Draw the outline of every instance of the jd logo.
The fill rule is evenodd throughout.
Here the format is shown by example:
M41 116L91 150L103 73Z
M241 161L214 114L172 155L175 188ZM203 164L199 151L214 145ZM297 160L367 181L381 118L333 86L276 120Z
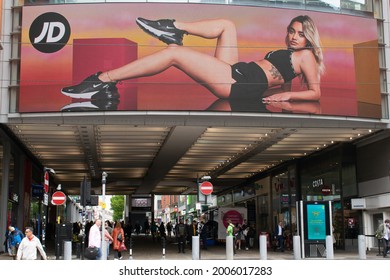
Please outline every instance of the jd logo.
M35 49L41 52L46 53L53 53L58 51L62 49L67 43L69 39L71 33L70 26L66 18L59 14L54 12L50 12L41 15L35 19L32 23L30 27L29 34L29 38L31 43Z

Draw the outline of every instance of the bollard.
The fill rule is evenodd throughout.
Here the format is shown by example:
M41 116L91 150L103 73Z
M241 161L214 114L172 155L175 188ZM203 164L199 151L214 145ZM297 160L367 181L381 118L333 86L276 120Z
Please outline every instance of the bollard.
M132 255L133 243L132 238L130 235L129 242L129 260L133 259Z
M66 260L71 260L72 258L72 242L70 241L64 241L64 242L63 259Z
M200 258L200 240L199 236L192 236L192 259L195 260L199 260Z
M260 247L259 245L260 255L260 260L267 260L267 236L265 235L260 235L259 237L259 241Z
M333 239L331 235L327 235L326 238L326 258L329 259L334 259L333 241Z
M104 239L101 244L101 260L107 260L107 245L108 245L106 241Z
M56 260L59 260L60 258L60 242L58 237L56 237L57 241L56 239L56 250L55 248L56 256Z
M366 243L365 236L363 235L358 235L358 247L359 255L359 259L366 259Z
M233 236L226 236L226 259L229 260L233 260L234 250L233 245L234 247L233 240Z
M294 255L294 259L297 260L301 259L301 251L300 236L296 235L297 236L293 236L293 245Z
M81 245L78 241L76 244L76 255L79 260L81 257Z
M161 238L162 244L162 259L165 259L166 243L166 241L165 237L163 237Z

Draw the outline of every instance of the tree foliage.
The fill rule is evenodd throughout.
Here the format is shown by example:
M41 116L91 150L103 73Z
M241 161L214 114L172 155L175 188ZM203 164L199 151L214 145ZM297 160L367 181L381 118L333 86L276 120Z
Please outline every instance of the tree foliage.
M110 198L111 203L111 210L113 210L113 216L114 222L123 218L124 204L124 196L122 195L115 195Z

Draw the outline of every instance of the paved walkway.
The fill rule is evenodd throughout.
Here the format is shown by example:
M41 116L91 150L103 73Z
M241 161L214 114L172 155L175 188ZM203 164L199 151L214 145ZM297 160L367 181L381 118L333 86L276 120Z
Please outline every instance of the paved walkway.
M192 252L188 244L184 254L178 252L177 244L174 238L168 239L165 252L165 256L163 256L163 251L162 244L156 240L154 243L150 237L140 236L134 236L133 241L132 259L137 260L158 260L162 259L173 260L192 260ZM225 244L217 244L219 245L209 246L207 250L201 250L201 260L226 260L226 251ZM260 260L260 253L258 248L255 249L245 250L237 250L233 260ZM267 255L267 260L294 260L294 255L293 251L275 252L272 250L268 250ZM359 260L359 256L358 251L349 252L338 250L336 250L334 254L334 260ZM369 260L388 260L380 255L378 257L378 250L366 252L366 259ZM54 250L48 248L47 253L50 259L54 260L56 259ZM0 260L11 260L13 259L6 254L0 254ZM123 260L129 260L129 252L122 252ZM113 251L111 248L109 259L112 260L114 259ZM73 254L72 259L77 260L76 252L72 252ZM317 258L320 259L327 259L325 258ZM313 260L311 258L306 260Z

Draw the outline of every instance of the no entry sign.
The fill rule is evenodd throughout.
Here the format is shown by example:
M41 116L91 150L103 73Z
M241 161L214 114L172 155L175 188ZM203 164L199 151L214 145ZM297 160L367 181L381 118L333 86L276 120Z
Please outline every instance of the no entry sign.
M202 182L200 186L200 192L204 195L210 195L213 191L213 187L212 183L208 182L210 181L204 181L206 182Z
M51 201L53 205L63 205L66 201L66 196L63 192L59 191L57 191L53 193L52 197L52 201Z

